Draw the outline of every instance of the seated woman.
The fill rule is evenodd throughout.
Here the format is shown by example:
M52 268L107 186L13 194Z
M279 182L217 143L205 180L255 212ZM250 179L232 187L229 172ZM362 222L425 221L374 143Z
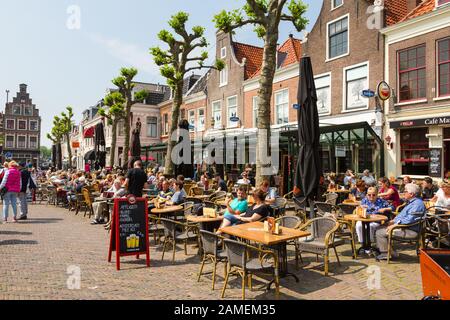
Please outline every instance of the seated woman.
M377 197L378 195L377 189L374 187L370 187L367 191L367 196L361 201L361 206L366 208L368 214L382 214L386 215L394 209L389 205L389 203L381 198ZM363 243L363 231L362 224L359 220L356 224L356 232L360 243ZM375 237L374 237L376 230L380 227L380 223L372 222L370 225L370 238L373 243Z
M378 180L380 188L380 193L377 195L381 198L387 201L390 201L394 207L393 209L395 210L402 203L399 194L397 190L394 186L392 186L388 178L384 177Z
M239 187L237 194L237 198L231 200L230 198L226 198L227 208L224 215L224 219L221 225L221 228L229 226L234 225L239 222L238 216L246 212L248 207L247 196L246 191L244 187ZM218 234L222 233L219 230L217 233Z
M360 200L366 197L367 190L365 182L363 180L359 180L356 182L356 186L350 190L350 194L351 194L358 200Z
M253 197L256 203L252 207L247 209L246 213L240 215L236 217L239 221L246 222L244 223L259 221L270 215L269 206L265 204L265 197L266 193L260 189L254 190Z
M432 200L434 203L434 205L443 208L450 209L450 183L442 182L441 187L438 191L435 196ZM443 213L445 212L446 213L444 210Z

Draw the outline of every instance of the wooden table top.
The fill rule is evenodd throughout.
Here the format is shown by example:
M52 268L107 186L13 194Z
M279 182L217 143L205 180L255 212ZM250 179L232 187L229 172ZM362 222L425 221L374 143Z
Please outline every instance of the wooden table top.
M345 190L339 189L335 189L337 190L329 190L326 192L331 193L350 193L350 190L344 189Z
M343 204L355 206L357 206L361 205L361 201L353 201L349 200L345 200L341 203Z
M388 220L387 216L375 214L370 214L369 213L368 218L363 218L357 215L345 215L344 218L345 220L352 221L371 222L382 222Z
M224 220L223 216L218 216L215 218L208 217L202 216L198 216L190 215L186 217L187 221L195 223L202 223L215 222L219 222Z
M192 198L202 200L208 199L211 195L192 195L185 198L188 198L186 199Z
M224 233L248 240L253 241L264 244L269 246L289 241L295 239L311 235L311 232L302 231L290 228L280 227L281 233L280 235L275 235L264 231L264 224L261 222L254 222L250 223L246 223L227 227L218 229Z
M163 208L159 208L161 209L155 208L154 207L151 211L151 213L156 214L163 214L172 213L176 212L181 211L184 209L182 206L166 206Z

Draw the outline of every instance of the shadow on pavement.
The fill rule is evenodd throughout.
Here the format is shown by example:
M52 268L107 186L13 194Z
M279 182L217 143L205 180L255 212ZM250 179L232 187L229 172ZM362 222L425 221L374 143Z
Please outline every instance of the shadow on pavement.
M31 235L34 233L30 232L25 232L9 231L0 231L0 235Z
M21 240L14 239L10 240L0 241L0 245L34 245L38 244L38 242L34 240Z
M63 221L63 219L57 218L29 218L26 220L22 220L18 223L21 224L46 224L55 223L59 221Z

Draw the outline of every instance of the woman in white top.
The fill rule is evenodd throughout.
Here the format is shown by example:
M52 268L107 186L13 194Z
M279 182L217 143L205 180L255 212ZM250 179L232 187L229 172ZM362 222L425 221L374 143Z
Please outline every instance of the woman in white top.
M450 209L450 183L442 183L440 188L436 194L432 201L435 202L435 206L439 207L443 207L449 209Z

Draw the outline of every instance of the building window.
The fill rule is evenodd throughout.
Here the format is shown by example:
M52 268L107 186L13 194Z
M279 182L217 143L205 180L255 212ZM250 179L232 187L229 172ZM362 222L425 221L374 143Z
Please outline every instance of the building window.
M399 81L400 85L399 89L400 95L400 102L415 100L422 98L426 98L426 69L425 54L426 56L425 44L417 47L404 50L399 52L398 56L399 64L398 62L399 70Z
M157 117L147 117L147 136L153 138L157 138Z
M30 120L30 130L33 131L38 131L38 121L32 120Z
M187 119L186 118L186 111L185 109L181 109L180 114L180 116L181 120Z
M24 115L28 116L32 116L32 108L30 107L24 107Z
M6 147L8 148L12 148L16 147L14 145L14 136L8 135L6 137Z
M429 152L430 152L428 139L425 137L428 132L428 128L418 128L416 129L404 129L400 131L401 141L401 156L402 174L407 175L428 175L429 167Z
M17 147L20 148L26 148L26 136L18 136L18 142Z
M118 126L117 124L118 130L118 136L124 136L124 122L125 122L124 120L120 120L119 122L118 120Z
M21 107L20 105L17 105L13 106L13 115L21 115Z
M214 129L218 129L222 128L222 120L221 118L222 116L221 101L217 101L212 103L212 110L213 118L214 126L213 124Z
M227 127L232 128L233 128L238 126L238 122L234 122L230 120L231 118L239 116L238 115L237 96L232 96L234 97L229 97L227 100Z
M256 128L258 127L258 100L259 102L258 96L254 96L253 99L253 127Z
M332 4L332 9L334 9L342 5L343 5L343 0L331 0Z
M349 41L348 36L348 17L339 20L335 22L330 23L328 26L328 51L329 49L328 59L331 59L348 54L349 50L348 49L348 45Z
M169 134L169 127L168 118L168 114L164 114L163 118L163 122L164 134L167 135Z
M276 124L284 124L289 122L289 93L288 89L285 89L275 94L275 108L276 120Z
M220 87L223 86L227 85L228 81L228 66L225 66L224 69L219 72L220 80Z
M227 58L226 57L227 49L226 47L222 47L220 53L220 55L221 59Z
M441 96L446 96L450 95L450 38L448 39L442 40L438 42L438 67L439 71L438 82L438 86L439 90L438 95Z
M206 109L202 108L198 110L198 131L204 131L205 129L205 110Z
M361 97L361 93L364 89L368 88L368 65L366 64L355 67L351 67L345 70L344 77L345 75L345 84L346 88L345 95L345 106L346 110L350 110L368 107L368 99Z
M188 113L188 117L189 117L188 119L190 127L189 130L190 131L192 132L195 131L195 110L189 110Z
M38 148L38 144L37 137L33 136L30 136L29 141L29 148L32 149L36 149Z
M13 119L7 119L6 122L6 129L11 130L15 130L15 120Z
M27 130L27 121L25 120L18 120L18 130Z
M321 114L326 114L330 113L331 109L331 75L326 75L324 76L320 76L316 78L315 79L316 92L318 101L317 102L318 113Z
M437 5L439 6L450 3L450 0L438 0Z

